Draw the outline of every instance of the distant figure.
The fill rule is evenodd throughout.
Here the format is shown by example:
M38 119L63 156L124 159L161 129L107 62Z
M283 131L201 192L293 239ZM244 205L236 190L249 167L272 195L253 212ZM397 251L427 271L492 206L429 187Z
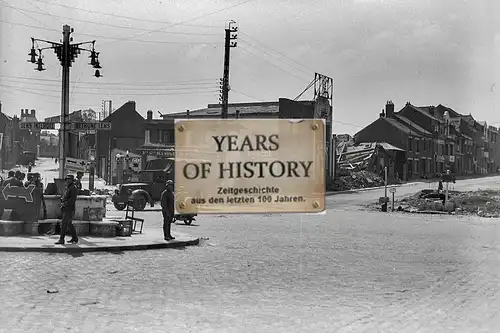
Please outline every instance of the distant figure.
M443 190L443 184L441 179L438 184L438 194L442 192L441 191Z
M28 165L28 173L31 173L33 165L31 161L30 161Z
M8 174L8 178L4 181L3 185L5 186L9 184L11 185L9 186L18 186L22 187L23 185L23 183L16 177L17 173L13 171L9 171Z
M27 180L24 184L24 187L28 187L28 186L33 184L34 186L34 179L33 174L29 173L28 172Z
M81 191L82 189L82 185L81 180L83 177L84 173L80 171L79 172L78 170L77 175L75 182L75 187L79 190L77 191Z
M55 164L59 163L58 162L58 159L56 157L55 159Z
M171 234L171 224L173 220L174 214L174 202L173 183L171 180L167 180L165 190L161 194L161 205L162 209L163 221L164 222L163 227L164 239L168 241L175 239Z
M74 185L74 175L69 175L65 177L66 183L66 189L61 199L61 205L62 217L60 238L55 244L63 245L65 242L65 238L67 229L69 229L72 237L69 242L74 244L78 243L78 239L75 228L72 222L73 217L75 210L75 205L77 197L78 191Z

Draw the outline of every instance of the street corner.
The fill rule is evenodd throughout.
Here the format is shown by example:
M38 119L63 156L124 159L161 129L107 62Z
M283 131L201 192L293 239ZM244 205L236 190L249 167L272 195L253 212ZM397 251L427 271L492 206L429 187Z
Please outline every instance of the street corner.
M163 240L163 232L160 228L159 230L149 230L141 234L133 234L127 237L101 237L85 236L79 237L79 244L73 244L67 243L63 245L56 245L55 243L59 237L58 235L46 236L22 236L0 237L0 252L35 252L60 253L108 252L129 251L175 248L198 245L201 240L186 233L177 232L173 232L174 240L169 241Z

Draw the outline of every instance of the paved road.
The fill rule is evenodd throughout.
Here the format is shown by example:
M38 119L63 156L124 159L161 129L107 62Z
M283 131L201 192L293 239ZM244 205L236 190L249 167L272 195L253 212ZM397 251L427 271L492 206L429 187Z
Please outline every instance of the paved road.
M206 238L201 246L177 250L163 250L109 254L86 254L81 256L16 253L0 253L0 332L341 332L497 332L500 325L500 224L495 220L433 216L386 214L352 209L355 204L377 199L381 194L373 191L360 194L339 195L328 198L328 212L322 215L235 215L202 217L197 225L190 226L178 225L173 228ZM160 213L144 212L150 230L160 231ZM483 186L481 182L497 184L498 180L463 182L461 186ZM409 188L398 188L398 193L414 190Z

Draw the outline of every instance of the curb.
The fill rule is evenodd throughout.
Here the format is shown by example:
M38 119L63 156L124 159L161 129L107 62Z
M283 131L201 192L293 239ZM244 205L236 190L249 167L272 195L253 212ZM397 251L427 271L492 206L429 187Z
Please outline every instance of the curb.
M383 189L385 186L381 186L377 187L367 188L356 189L341 191L331 191L326 193L325 196L332 196L340 194L346 194L363 192L368 191ZM401 187L408 186L412 186L417 184L419 183L408 183L406 184L400 184L388 185L387 188Z
M185 241L178 241L162 243L128 245L106 246L82 248L77 245L65 245L61 247L0 247L0 252L33 252L56 253L78 253L101 252L135 251L156 249L175 248L198 245L201 239L197 238L196 239Z

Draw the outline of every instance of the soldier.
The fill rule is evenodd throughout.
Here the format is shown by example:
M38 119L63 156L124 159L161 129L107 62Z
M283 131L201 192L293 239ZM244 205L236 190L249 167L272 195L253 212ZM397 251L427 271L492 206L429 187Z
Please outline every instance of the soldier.
M34 178L32 173L28 173L27 177L27 181L24 183L24 187L27 187L32 184L34 185L35 184L34 182Z
M61 208L62 214L61 231L60 238L55 244L63 245L65 243L66 229L70 230L72 238L69 242L74 244L78 243L78 239L75 228L72 223L73 216L75 211L75 204L77 197L78 191L74 184L74 175L69 175L65 177L66 183L66 189L61 199Z
M176 239L171 235L171 225L174 215L174 202L173 183L171 180L167 180L165 189L161 195L161 205L162 209L163 221L164 222L163 227L164 239L168 241Z
M81 180L83 177L84 173L80 171L79 172L78 170L77 175L75 182L75 187L79 190L77 191L81 191L82 189L82 185Z
M9 184L11 185L9 186L23 186L23 184L17 177L18 173L20 173L19 171L15 172L13 171L9 171L8 174L8 178L4 181L3 185L5 186Z

